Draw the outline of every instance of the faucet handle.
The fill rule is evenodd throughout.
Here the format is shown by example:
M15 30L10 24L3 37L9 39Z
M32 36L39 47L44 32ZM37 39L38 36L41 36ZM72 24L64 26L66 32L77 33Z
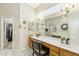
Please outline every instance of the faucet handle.
M69 42L70 39L68 37L66 40L66 44L70 45Z

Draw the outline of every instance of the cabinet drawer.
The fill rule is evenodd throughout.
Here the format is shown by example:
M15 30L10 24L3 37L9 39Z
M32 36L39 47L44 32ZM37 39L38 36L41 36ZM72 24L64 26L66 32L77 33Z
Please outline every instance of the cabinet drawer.
M42 44L47 47L49 48L50 46L50 44L43 42Z
M59 56L59 53L58 53L54 51L50 51L50 56Z
M79 55L69 51L62 49L60 50L61 54L59 55L64 56L79 56Z
M59 53L59 48L55 46L51 45L50 47L51 51L55 51L55 52Z

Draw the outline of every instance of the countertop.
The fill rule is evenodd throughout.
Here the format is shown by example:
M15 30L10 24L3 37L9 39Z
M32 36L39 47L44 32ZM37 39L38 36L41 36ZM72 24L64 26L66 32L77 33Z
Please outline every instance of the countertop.
M49 43L49 44L54 45L61 48L68 50L75 53L79 54L79 46L70 44L71 45L63 44L61 43L61 39L53 37L43 36L45 35L41 35L38 37L34 36L30 36L33 38L44 42Z

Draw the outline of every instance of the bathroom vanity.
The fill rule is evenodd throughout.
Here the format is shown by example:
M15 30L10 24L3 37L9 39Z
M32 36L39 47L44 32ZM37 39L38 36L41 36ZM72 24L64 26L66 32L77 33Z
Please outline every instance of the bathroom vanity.
M52 56L79 56L79 48L77 46L73 45L62 44L60 41L61 41L61 38L51 37L40 35L39 37L33 36L29 36L29 47L32 48L32 42L34 41L40 43L45 46L49 48L49 55Z

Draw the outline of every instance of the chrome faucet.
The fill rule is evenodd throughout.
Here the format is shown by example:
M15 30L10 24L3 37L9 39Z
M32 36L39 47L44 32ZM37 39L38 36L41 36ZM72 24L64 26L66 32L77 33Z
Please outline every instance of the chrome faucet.
M62 43L69 45L70 45L69 42L70 39L68 37L67 40L64 36L61 40L61 44Z
M66 41L65 45L66 44L70 45L69 42L70 39L68 38L67 37Z

